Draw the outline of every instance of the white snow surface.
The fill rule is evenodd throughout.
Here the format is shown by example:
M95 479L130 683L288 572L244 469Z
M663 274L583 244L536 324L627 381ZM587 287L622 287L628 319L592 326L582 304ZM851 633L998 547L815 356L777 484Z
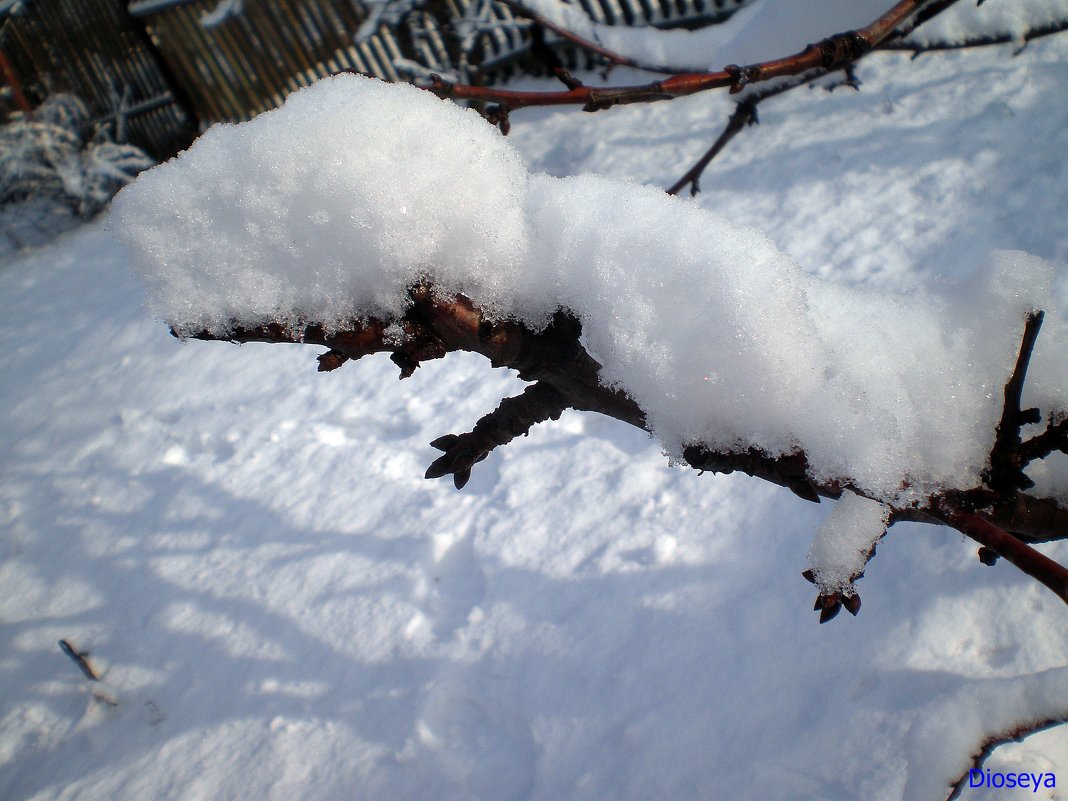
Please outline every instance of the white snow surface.
M96 223L29 254L0 262L0 798L41 801L451 799L617 801L940 799L984 738L1002 726L1064 713L1068 634L1063 603L1007 564L979 565L973 545L947 529L904 524L892 528L859 585L861 614L817 626L811 586L799 576L812 533L831 510L744 476L712 476L666 466L659 443L615 421L570 412L480 462L463 493L420 475L437 453L426 443L445 432L465 430L522 382L466 353L426 364L404 383L380 356L319 376L311 347L178 342L143 307L143 287L109 229ZM1052 265L1057 299L1068 286L1068 103L1068 41L1053 36L1012 57L1012 47L930 56L880 55L861 64L862 92L798 90L762 105L762 118L713 163L695 205L719 211L735 226L756 222L806 274L884 294L950 296L992 249L1026 250ZM711 95L590 115L562 109L514 113L511 140L531 170L557 175L582 172L666 187L709 146L730 110L730 99ZM1063 726L995 750L986 769L1057 773L1056 791L965 789L961 801L1015 801L1062 796L1068 762L1068 730ZM118 705L102 702L55 643L62 637L88 653ZM1068 543L1041 548L1063 563ZM1064 367L1050 359L1033 377Z
M774 455L802 449L820 480L843 479L888 501L907 491L921 498L932 486L966 488L979 484L1027 312L1042 308L1048 315L1046 342L1061 344L1049 264L1021 252L998 253L962 287L897 295L809 277L764 234L661 190L590 175L563 179L528 172L512 145L477 114L412 87L344 74L291 95L284 106L244 124L215 126L179 158L143 174L115 200L116 230L150 284L153 309L180 331L311 320L336 328L357 317L385 317L404 312L411 284L426 277L446 296L461 291L492 316L513 317L539 328L562 306L582 319L585 342L603 363L602 382L621 387L638 402L667 451L677 458L691 441L722 449L757 447ZM1051 411L1060 411L1064 372L1035 370L1035 385ZM1068 358L1068 349L1047 347L1046 360Z

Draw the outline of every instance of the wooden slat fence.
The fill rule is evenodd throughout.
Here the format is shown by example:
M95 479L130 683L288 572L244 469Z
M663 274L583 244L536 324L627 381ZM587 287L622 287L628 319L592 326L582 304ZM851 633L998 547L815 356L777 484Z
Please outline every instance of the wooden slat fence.
M140 26L127 14L123 0L22 0L9 4L0 20L0 54L3 58L5 91L0 93L0 120L21 106L20 94L33 107L50 94L64 92L77 95L86 104L97 123L123 126L125 139L159 159L168 156L187 144L196 133L196 122L180 103L166 71Z
M158 158L167 157L188 143L197 130L216 122L239 122L281 104L288 93L330 74L351 70L393 81L423 78L432 71L473 81L497 80L518 68L529 68L529 32L508 7L488 0L426 0L422 3L385 3L372 0L23 0L0 0L0 76L8 86L0 95L0 115L26 104L35 105L51 92L72 92L85 101L99 122L125 117L128 139ZM607 24L697 27L724 19L749 0L575 0L594 20ZM570 66L592 66L588 56L559 43ZM476 16L480 22L473 38L463 39L464 24Z

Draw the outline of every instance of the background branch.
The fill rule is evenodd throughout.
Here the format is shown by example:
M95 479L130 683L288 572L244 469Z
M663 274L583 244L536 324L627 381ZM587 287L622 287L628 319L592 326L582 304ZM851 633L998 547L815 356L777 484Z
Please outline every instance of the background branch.
M1028 725L1018 726L1007 732L990 736L985 742L974 758L972 764L974 769L980 769L996 748L1004 744L1021 742L1027 737L1059 726L1068 724L1068 718L1050 718ZM954 783L946 801L954 801L961 795L970 772L966 770Z
M430 85L423 87L443 98L496 103L510 111L525 107L579 104L587 111L597 111L616 105L673 99L712 89L728 87L731 93L736 93L751 85L779 78L811 73L810 77L840 69L864 56L912 17L934 6L947 7L953 2L925 0L902 0L885 14L863 28L834 35L818 42L793 55L745 66L730 65L716 72L678 74L649 84L617 87L593 87L581 86L562 91L518 91L451 83L435 75Z

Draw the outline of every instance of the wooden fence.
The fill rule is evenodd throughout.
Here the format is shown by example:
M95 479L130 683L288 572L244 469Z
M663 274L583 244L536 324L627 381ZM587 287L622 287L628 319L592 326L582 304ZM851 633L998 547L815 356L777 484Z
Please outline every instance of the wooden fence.
M508 7L490 0L423 0L419 2L367 0L135 0L0 0L0 71L9 87L0 97L0 112L9 112L20 104L20 89L32 105L51 92L66 91L82 97L98 120L125 116L130 140L160 158L187 144L194 132L216 122L244 120L281 104L288 93L327 75L350 70L394 81L425 77L430 72L461 74L464 79L495 80L529 56L529 35L525 22L516 18ZM722 20L750 0L576 0L595 21L614 24L694 27ZM568 63L588 57L571 51Z
M178 93L140 25L130 18L121 0L21 0L7 4L0 20L0 74L6 87L0 94L0 120L25 104L35 108L47 95L62 92L78 95L99 124L115 123L124 128L125 139L157 158L165 158L189 143L197 131L197 122L178 99Z

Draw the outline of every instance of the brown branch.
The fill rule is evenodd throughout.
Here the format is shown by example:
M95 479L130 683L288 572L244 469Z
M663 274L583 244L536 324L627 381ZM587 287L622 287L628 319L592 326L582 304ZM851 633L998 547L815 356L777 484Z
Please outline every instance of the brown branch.
M893 8L864 28L833 35L793 55L747 66L729 65L719 72L682 73L648 84L618 87L577 87L562 91L521 91L450 83L435 75L430 85L423 87L443 98L497 103L510 110L534 106L581 105L586 111L597 111L617 105L673 99L712 89L728 87L731 93L737 93L748 86L776 78L800 75L816 71L828 72L840 69L864 56L892 34L897 27L935 3L930 0L901 0Z
M1027 369L1044 316L1043 312L1039 311L1030 314L1027 319L1020 349L1014 370L1004 389L1004 401L1002 418L996 429L996 436L990 457L990 467L984 476L985 483L993 490L1008 498L1018 489L1028 489L1034 485L1023 471L1026 463L1021 452L1021 429L1023 425L1040 422L1041 416L1037 409L1021 409L1022 395Z
M976 514L959 508L948 500L938 499L932 505L933 512L946 523L1008 561L1049 588L1068 605L1068 569L1037 551L1016 537Z
M60 648L75 664L87 679L91 681L98 681L99 677L88 661L89 656L88 652L79 652L67 639L61 639L58 643Z
M401 369L401 378L411 375L422 361L439 358L450 352L464 350L487 356L493 366L514 368L523 380L540 382L558 393L566 408L597 412L648 431L644 412L626 393L600 384L600 366L579 343L580 322L562 310L544 330L534 331L517 321L488 319L466 296L438 297L429 285L418 285L411 290L411 306L396 320L364 319L332 332L313 322L296 328L270 322L257 327L236 326L225 334L206 332L178 332L182 336L206 340L286 342L325 346L329 350L319 357L319 370L333 370L349 360L376 353L388 353ZM1018 491L1006 499L986 486L963 492L949 492L931 499L928 505L892 509L892 522L915 521L946 524L945 508L966 510L1026 543L1068 538L1068 510L1050 498L1037 498ZM806 455L801 451L773 456L753 448L717 452L696 442L684 450L684 458L696 469L722 473L740 471L787 488L804 499L838 498L845 488L863 494L863 490L842 481L816 481L811 475Z
M462 489L469 480L472 466L483 459L497 446L506 444L516 437L527 434L532 426L540 422L558 419L567 406L563 397L548 384L537 382L526 388L520 396L503 399L497 409L481 418L470 433L460 435L448 434L431 442L431 446L444 452L426 471L425 478L437 478L453 474L455 489Z
M1046 430L1042 433L1020 444L1019 449L1020 458L1024 465L1049 455L1056 451L1068 453L1068 417L1055 422L1051 419Z
M695 196L700 190L699 180L704 171L711 162L726 146L732 139L746 127L758 122L756 108L762 98L754 95L737 104L724 129L711 146L688 171L665 191L670 195L676 195L689 184L691 196Z
M781 85L767 90L751 94L737 104L724 129L707 151L703 154L693 166L670 187L665 191L671 195L677 195L685 186L690 185L690 193L692 197L700 192L700 177L711 162L733 139L738 134L747 127L758 123L757 107L762 101L794 88L805 81L800 81Z
M972 762L973 768L967 770L953 782L951 793L947 796L946 801L955 801L960 795L972 769L981 770L983 765L997 747L1004 744L1021 742L1028 736L1063 725L1068 724L1068 717L1046 719L1032 724L1023 724L1003 734L992 735L988 737L974 757Z
M452 351L465 350L488 356L492 365L514 368L523 380L537 382L520 396L503 400L498 409L482 418L469 434L442 436L430 444L444 452L425 473L428 479L452 474L458 489L467 482L472 467L494 448L529 430L535 423L556 418L567 408L598 412L648 431L644 411L625 392L601 385L599 365L580 344L581 322L566 310L557 311L549 325L537 332L514 320L489 319L465 296L442 297L424 283L410 289L410 305L402 316L394 320L366 319L333 331L313 322L299 327L268 323L258 327L235 327L225 335L205 331L181 334L207 340L290 342L323 345L330 349L319 357L319 370L334 370L346 361L385 351L401 369L401 378L409 377L423 360L439 358ZM929 497L925 505L891 509L891 522L910 520L949 525L980 543L992 555L1000 556L1042 583L1068 604L1068 571L1024 542L1068 538L1068 511L1052 499L1034 498L1016 490L1000 491L992 484L965 492L949 491ZM845 489L865 494L846 480L818 481L812 476L806 454L802 450L773 456L753 447L719 452L696 442L684 449L684 458L693 468L726 474L738 470L785 487L806 500L818 502L821 497L838 498ZM1023 381L1042 315L1030 315L1017 363L1005 389L1004 431L994 449L996 457L1013 446L1011 433L1028 413L1019 410ZM843 606L855 615L861 603L855 593L821 594L816 603L823 622L832 619Z
M2 74L5 83L12 91L12 95L15 101L16 106L25 114L27 119L33 119L33 107L28 100L23 92L21 84L15 71L3 50L0 50L0 74Z
M699 180L705 169L734 138L739 133L748 126L757 123L757 106L763 101L808 83L831 72L831 69L822 69L794 76L793 79L749 96L737 106L724 129L714 143L682 177L666 191L674 196L688 184L691 188L691 197L700 191ZM871 45L871 50L894 49L894 45L903 34L900 28L884 34L884 29L875 32L885 37ZM859 89L859 82L854 73L855 64L864 54L842 64L840 68L846 72L845 84ZM947 9L959 0L942 0L927 7L924 21ZM915 26L909 26L907 30L912 31Z

